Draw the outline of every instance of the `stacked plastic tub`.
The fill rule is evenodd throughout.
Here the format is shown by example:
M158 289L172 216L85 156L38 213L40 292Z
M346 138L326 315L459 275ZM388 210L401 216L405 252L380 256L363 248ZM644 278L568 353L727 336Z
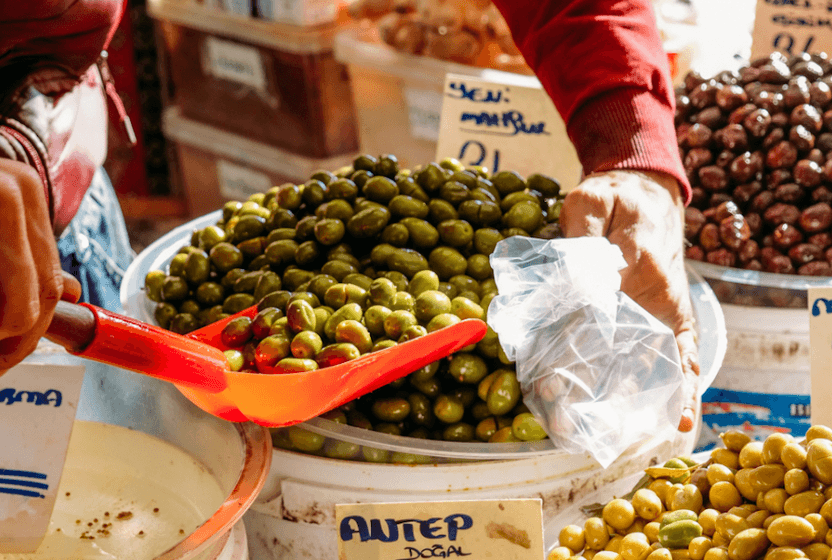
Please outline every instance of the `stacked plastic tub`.
M324 560L337 558L333 507L338 503L455 500L534 497L542 499L545 520L597 488L674 456L692 452L698 433L653 438L634 445L607 469L603 469L588 455L571 455L554 449L550 441L522 443L463 443L422 440L373 432L318 418L295 427L272 431L278 447L287 430L303 430L306 437L324 443L372 448L391 462L372 463L338 459L275 448L267 481L255 504L244 518L252 560L315 558ZM142 289L147 271L164 268L175 253L189 242L192 231L214 223L221 214L216 211L184 225L152 244L134 261L122 284L122 303L129 314L152 323L154 304L145 297ZM720 366L725 349L725 328L718 301L703 279L690 270L691 292L699 330L703 378L711 380Z
M331 7L332 20L324 22L298 14L298 21L316 21L316 26L286 24L287 15L273 15L274 21L221 9L193 0L150 0L147 10L155 20L167 97L163 126L165 135L172 145L172 166L191 215L197 216L219 207L223 201L235 199L284 182L305 180L313 170L336 168L351 161L358 149L352 93L346 68L333 57L334 35L347 24L337 18L339 1L315 2L316 10Z

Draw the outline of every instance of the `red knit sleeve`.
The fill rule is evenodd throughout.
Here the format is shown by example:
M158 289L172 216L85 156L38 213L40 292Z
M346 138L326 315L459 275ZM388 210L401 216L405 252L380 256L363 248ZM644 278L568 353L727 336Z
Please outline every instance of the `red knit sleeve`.
M691 189L683 168L677 146L674 123L675 100L667 59L657 30L650 0L493 0L506 20L518 47L550 96L567 125L567 130L586 173L616 169L635 169L668 173L679 180L686 203L690 201Z

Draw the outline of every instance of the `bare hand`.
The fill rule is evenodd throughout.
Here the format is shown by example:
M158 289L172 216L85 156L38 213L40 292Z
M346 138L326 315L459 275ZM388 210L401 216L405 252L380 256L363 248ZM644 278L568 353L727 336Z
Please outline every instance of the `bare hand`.
M0 375L21 361L32 352L50 324L57 301L64 298L76 301L81 289L79 282L61 270L60 261L50 219L44 188L39 177L29 165L0 158L0 207L3 211L0 221L0 238L4 239L0 247Z
M644 308L673 329L679 349L686 381L684 398L687 403L680 421L679 430L686 433L693 429L698 408L698 352L692 307L684 264L683 231L684 225L682 201L677 181L669 175L621 170L592 174L567 195L561 213L561 224L566 237L589 236L604 236L620 247L628 266L621 271L622 280L621 289Z

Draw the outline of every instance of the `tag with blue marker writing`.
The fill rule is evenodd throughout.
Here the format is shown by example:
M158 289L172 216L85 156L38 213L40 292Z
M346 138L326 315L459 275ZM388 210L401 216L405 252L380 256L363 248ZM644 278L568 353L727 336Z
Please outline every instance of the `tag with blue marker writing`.
M336 525L340 560L412 560L434 558L479 560L490 558L505 560L540 560L544 555L542 519L542 503L540 499L508 499L497 500L351 504L336 504Z
M14 367L0 377L0 552L32 552L36 550L47 531L63 469L85 370L82 365L52 365L25 363Z
M832 52L832 13L828 0L757 0L752 39L751 60L768 56L771 52L778 51L790 56L798 55L804 52L811 53Z
M808 288L809 323L810 331L810 392L811 424L821 424L832 427L832 407L825 405L832 394L832 287ZM820 402L820 406L813 405Z
M450 74L446 75L436 156L438 161L449 156L455 158L465 165L478 165L486 167L490 171L513 170L524 176L534 173L542 173L556 178L565 190L573 188L580 181L581 167L573 145L567 136L564 123L551 100L536 78L503 72L489 70L482 73L482 78Z

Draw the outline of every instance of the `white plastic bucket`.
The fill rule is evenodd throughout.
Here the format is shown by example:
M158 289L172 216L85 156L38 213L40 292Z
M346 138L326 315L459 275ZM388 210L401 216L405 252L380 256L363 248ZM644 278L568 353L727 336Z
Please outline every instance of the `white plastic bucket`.
M720 433L728 429L741 429L754 439L762 440L771 433L777 432L803 436L810 425L810 373L809 316L805 301L808 286L832 286L832 278L762 273L729 268L692 261L688 264L709 282L720 300L726 325L727 347L722 366L710 388L703 395L703 426L697 450L706 450L716 445Z
M430 464L380 464L339 460L274 449L270 471L262 491L244 517L251 560L336 560L337 554L334 520L335 503L461 500L534 497L543 499L544 521L595 489L671 457L691 453L698 438L698 430L685 435L674 434L673 439L657 437L632 447L605 471L588 455L572 455L555 450L550 442L490 444L460 443L413 439L367 431L318 418L303 424L304 428L333 439L394 451L405 451L432 458ZM132 316L152 323L154 305L143 293L144 276L151 270L164 268L172 256L189 241L192 231L216 222L222 213L214 212L183 225L153 243L139 255L125 275L121 293L122 306ZM704 386L710 384L721 364L725 351L725 326L718 300L703 278L689 269L692 301L699 331L701 371ZM557 535L548 535L548 543Z

